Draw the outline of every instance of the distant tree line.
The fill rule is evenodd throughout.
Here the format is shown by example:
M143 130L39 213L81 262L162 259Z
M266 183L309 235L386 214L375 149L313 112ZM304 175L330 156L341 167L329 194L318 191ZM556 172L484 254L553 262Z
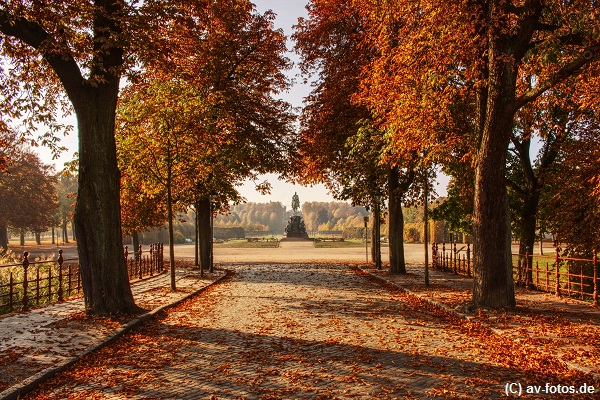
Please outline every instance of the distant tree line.
M20 244L24 245L26 234L34 234L36 243L41 244L41 234L51 230L52 243L59 239L68 244L69 240L69 233L73 234L72 225L72 219L77 187L77 181L74 176L63 173L55 173L52 166L44 164L34 152L9 133L3 133L0 139L6 146L1 150L9 160L0 171L0 251L7 251L9 242L9 235L17 235L20 239ZM61 238L54 234L60 230ZM12 153L9 158L6 153Z

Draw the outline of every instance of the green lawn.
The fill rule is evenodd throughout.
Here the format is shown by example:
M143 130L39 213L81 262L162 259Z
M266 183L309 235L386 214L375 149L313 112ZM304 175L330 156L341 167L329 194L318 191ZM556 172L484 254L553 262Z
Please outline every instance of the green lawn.
M275 240L258 239L250 241L249 239L240 239L236 240L229 240L225 242L221 243L215 243L214 247L233 248L275 248L279 247L279 241Z
M317 248L348 248L365 247L365 243L359 239L347 239L343 241L319 241L315 240L314 247Z

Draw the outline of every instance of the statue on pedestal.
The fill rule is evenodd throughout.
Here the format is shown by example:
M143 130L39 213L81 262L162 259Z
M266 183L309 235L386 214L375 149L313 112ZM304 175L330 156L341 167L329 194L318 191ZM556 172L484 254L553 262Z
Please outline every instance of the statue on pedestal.
M307 235L305 224L299 212L300 208L300 203L298 195L296 191L292 198L292 209L293 213L285 229L286 236L289 238L301 238L308 239L308 233Z
M300 208L300 204L299 197L297 194L297 192L295 192L295 193L292 197L292 209L295 215L297 213Z

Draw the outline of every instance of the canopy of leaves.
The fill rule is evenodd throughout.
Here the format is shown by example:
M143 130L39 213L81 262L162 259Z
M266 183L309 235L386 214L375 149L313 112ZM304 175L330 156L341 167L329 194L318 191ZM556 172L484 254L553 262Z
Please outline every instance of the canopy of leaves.
M313 91L307 99L302 115L300 140L298 145L299 167L294 171L301 182L324 182L332 186L336 185L336 174L347 170L349 159L353 157L361 159L361 155L350 156L347 140L358 132L360 122L370 117L367 107L354 105L350 98L358 91L360 71L370 56L371 50L361 45L364 33L363 21L350 2L339 0L318 0L310 2L308 9L309 19L299 19L293 38L296 43L295 49L303 59L300 66L307 79L316 76ZM341 190L350 182L343 182Z
M290 85L283 73L291 65L285 57L285 37L281 31L273 28L274 15L269 11L263 15L256 13L252 4L245 0L219 0L207 2L186 2L177 13L168 13L154 22L156 34L146 46L168 45L168 57L145 59L140 75L126 90L119 111L119 142L121 165L129 170L128 177L137 197L161 201L168 173L174 200L181 211L198 200L210 196L214 208L226 210L230 201L236 203L243 200L235 188L245 179L256 177L258 173L284 171L288 166L292 116L289 104L275 98L276 94ZM166 160L170 162L171 170L164 169ZM268 186L259 184L259 189L268 191Z

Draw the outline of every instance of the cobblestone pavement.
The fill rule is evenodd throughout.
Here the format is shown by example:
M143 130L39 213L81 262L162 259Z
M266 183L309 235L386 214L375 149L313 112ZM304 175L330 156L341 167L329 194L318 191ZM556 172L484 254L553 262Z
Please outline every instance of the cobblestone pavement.
M591 304L535 290L527 290L519 285L514 288L517 305L514 309L494 310L487 309L468 311L463 306L472 299L473 278L433 269L429 269L430 287L424 286L424 265L407 265L407 275L391 275L388 271L369 268L365 271L386 281L398 285L412 294L488 327L494 334L510 338L526 347L535 347L549 356L555 358L572 369L592 375L596 381L600 380L600 309Z
M17 397L19 392L29 385L34 385L46 375L73 362L80 356L87 353L128 329L126 324L133 324L138 319L145 316L124 316L117 320L85 318L83 299L79 297L63 302L37 308L27 312L10 314L0 318L0 399ZM209 285L224 274L223 270L212 274L207 273L201 278L198 270L187 268L176 268L176 278L177 292L170 291L170 275L165 273L131 283L136 304L148 310L154 310L174 303Z
M444 398L471 399L503 398L507 383L556 383L569 377L565 371L543 372L557 369L552 365L537 365L534 353L531 365L520 365L509 358L517 346L508 342L491 343L485 340L489 333L474 324L437 309L426 302L384 285L356 269L345 265L274 264L268 265L235 266L235 274L232 279L159 315L102 350L86 357L72 368L44 384L28 398L195 399L247 399Z

